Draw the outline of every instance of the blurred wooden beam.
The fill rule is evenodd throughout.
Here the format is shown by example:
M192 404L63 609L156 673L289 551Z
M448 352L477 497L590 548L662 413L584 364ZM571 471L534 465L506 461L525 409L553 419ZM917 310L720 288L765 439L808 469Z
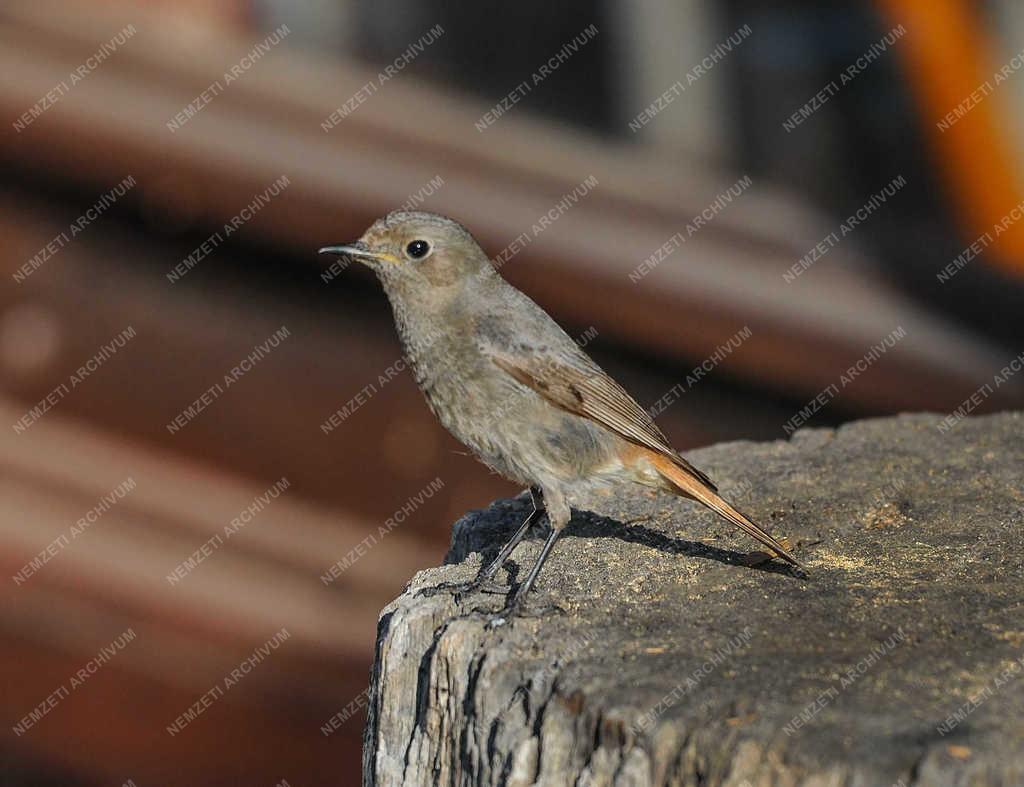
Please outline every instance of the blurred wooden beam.
M385 548L366 553L332 586L319 581L325 566L363 539L371 526L282 493L174 585L166 577L264 491L258 485L144 449L50 412L23 434L0 441L0 570L7 588L0 596L0 660L6 673L19 675L0 700L5 716L14 725L109 643L130 629L135 639L16 741L27 750L107 778L152 777L153 783L224 784L237 762L211 750L201 729L210 724L225 742L244 732L262 753L245 766L264 779L271 766L288 765L297 783L335 784L314 766L347 751L352 764L358 751L359 721L330 742L320 732L320 725L359 694L366 682L369 646L375 639L377 611L395 591L387 582L396 564L411 574L423 551L411 534L393 531ZM166 727L282 628L288 638L217 703L208 718L199 718L171 742ZM68 530L127 477L136 485L73 538ZM0 397L0 423L14 423L25 407ZM66 739L87 736L89 756L67 753ZM153 748L185 754L185 762L152 757ZM131 719L124 718L126 696L139 699ZM50 544L58 544L44 562L25 570Z
M255 287L219 288L215 295L185 280L172 287L163 274L180 260L167 243L142 244L136 236L91 228L22 284L0 288L0 366L5 372L0 390L24 400L22 414L62 383L104 343L131 324L137 334L122 352L53 409L140 436L163 449L244 473L268 486L285 474L296 484L296 495L343 508L369 528L382 522L445 465L445 487L428 499L403 531L426 527L425 538L435 546L419 556L420 566L435 562L448 537L448 527L472 499L484 502L508 491L509 484L480 473L472 460L450 461L456 445L431 418L410 376L402 374L380 388L374 401L344 420L344 427L325 434L319 425L401 357L389 315L359 305L358 296L345 293L314 304L272 299ZM0 277L5 280L63 228L37 206L0 190ZM283 325L292 335L194 421L172 435L165 427L186 407ZM397 450L414 435L416 452ZM393 574L391 591L397 591L405 574ZM31 438L35 425L19 438Z
M242 682L172 739L164 728L195 701L199 692L175 686L125 667L116 661L131 652L125 649L22 736L7 735L3 749L5 777L12 778L16 765L33 776L10 784L41 784L37 763L72 774L80 781L53 781L53 785L87 784L122 785L131 779L138 785L188 785L192 787L221 787L227 784L274 784L285 778L292 784L329 786L359 782L361 716L350 720L345 728L328 738L320 734L319 725L356 695L341 696L343 682L338 682L337 707L324 705L325 717L294 699L262 696ZM5 716L16 720L74 674L93 656L38 649L34 643L13 641L0 648L0 671L18 679L5 681L3 705ZM265 671L302 671L304 664L282 660L262 662L249 676ZM272 658L284 653L285 642ZM241 653L233 666L249 655Z
M253 46L246 37L184 37L158 13L114 4L99 11L86 5L14 2L5 11L7 23L0 33L0 66L8 76L0 88L0 107L15 118L94 51L97 43L129 22L141 32L21 133L0 135L0 157L45 169L99 187L132 173L148 200L208 226L219 226L282 173L294 183L279 203L260 212L242 231L306 254L323 243L349 237L440 174L445 182L428 207L462 218L495 254L591 174L601 184L530 245L505 272L565 320L591 325L594 302L618 305L602 332L647 349L692 361L710 355L722 340L748 324L759 338L749 351L731 358L730 372L800 398L819 394L897 324L907 330L894 361L885 360L842 394L847 406L865 409L952 409L1008 360L1000 351L937 320L866 273L851 238L791 285L782 275L835 227L772 189L756 183L653 273L631 286L628 273L697 215L742 173L714 173L689 162L683 168L633 148L614 146L512 113L482 133L473 126L487 108L454 98L409 77L395 78L326 134L319 124L376 74L364 66L311 57L284 44L273 49L183 127L171 133L165 124ZM1019 403L1023 384L1012 380L991 404Z
M26 588L53 585L159 617L178 620L184 627L218 637L229 636L247 641L286 623L307 646L321 654L363 656L375 631L377 610L390 599L395 589L381 579L381 565L402 563L401 574L413 573L423 550L414 534L395 529L388 537L387 549L366 554L346 571L345 580L327 587L319 578L326 568L377 528L374 523L355 521L337 511L325 510L283 491L190 574L173 583L165 579L175 567L226 526L267 489L211 468L198 468L112 438L51 411L24 433L0 442L0 463L4 468L0 523L0 558L12 575L129 477L136 487L102 515L102 523L90 528L22 584ZM22 405L0 398L0 423L12 424L25 412ZM330 620L346 622L344 626L324 625Z

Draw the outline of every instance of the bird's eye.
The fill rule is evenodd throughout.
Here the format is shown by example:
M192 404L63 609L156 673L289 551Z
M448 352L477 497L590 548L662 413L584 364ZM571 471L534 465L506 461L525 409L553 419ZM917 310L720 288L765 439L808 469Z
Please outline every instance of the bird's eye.
M414 259L420 259L427 255L430 250L430 246L428 242L424 240L415 240L407 244L406 251L409 256Z

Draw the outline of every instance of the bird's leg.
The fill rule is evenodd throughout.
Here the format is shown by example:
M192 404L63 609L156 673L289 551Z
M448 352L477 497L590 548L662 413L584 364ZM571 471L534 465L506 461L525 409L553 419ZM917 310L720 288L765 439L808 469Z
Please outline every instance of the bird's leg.
M553 527L546 540L538 557L526 578L516 590L510 603L490 621L489 626L494 627L502 625L521 610L525 599L530 590L533 586L556 541L561 534L562 529Z
M528 593L535 583L556 542L571 518L571 509L561 492L552 492L546 489L545 496L546 509L551 529L538 557L525 579L516 590L510 603L489 622L489 627L501 626L520 611Z
M491 580L523 539L530 528L545 511L542 494L539 488L531 487L530 491L533 509L507 543L503 546L494 560L481 570L474 579L460 587L457 596L462 596L474 592Z
M432 596L441 591L456 590L456 600L461 600L462 597L478 590L491 580L523 539L530 528L545 511L542 492L538 487L531 487L530 492L533 509L509 540L501 549L493 561L481 569L473 580L463 583L443 583L437 586L420 590L416 595L423 596Z
M512 603L515 603L526 596L533 586L557 539L563 530L553 528L547 538L538 557L524 582L517 589Z

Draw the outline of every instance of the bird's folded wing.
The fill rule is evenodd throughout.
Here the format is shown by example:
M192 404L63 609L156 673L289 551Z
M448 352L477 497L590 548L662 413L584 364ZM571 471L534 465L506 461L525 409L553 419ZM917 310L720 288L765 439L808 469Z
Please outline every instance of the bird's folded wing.
M520 383L529 387L553 404L569 412L588 418L633 443L647 448L665 456L715 491L715 485L703 472L694 467L675 451L649 415L621 386L587 358L586 369L573 364L575 359L564 359L541 356L527 360L504 353L491 351L492 362Z

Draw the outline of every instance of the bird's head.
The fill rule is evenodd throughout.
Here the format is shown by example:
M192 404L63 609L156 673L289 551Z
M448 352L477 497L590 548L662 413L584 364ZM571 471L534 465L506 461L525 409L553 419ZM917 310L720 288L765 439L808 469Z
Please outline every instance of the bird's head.
M389 295L423 294L432 291L452 293L496 273L490 261L471 235L460 223L443 216L427 212L395 211L373 223L358 241L345 245L320 248L321 254L347 257L365 264L375 271Z

